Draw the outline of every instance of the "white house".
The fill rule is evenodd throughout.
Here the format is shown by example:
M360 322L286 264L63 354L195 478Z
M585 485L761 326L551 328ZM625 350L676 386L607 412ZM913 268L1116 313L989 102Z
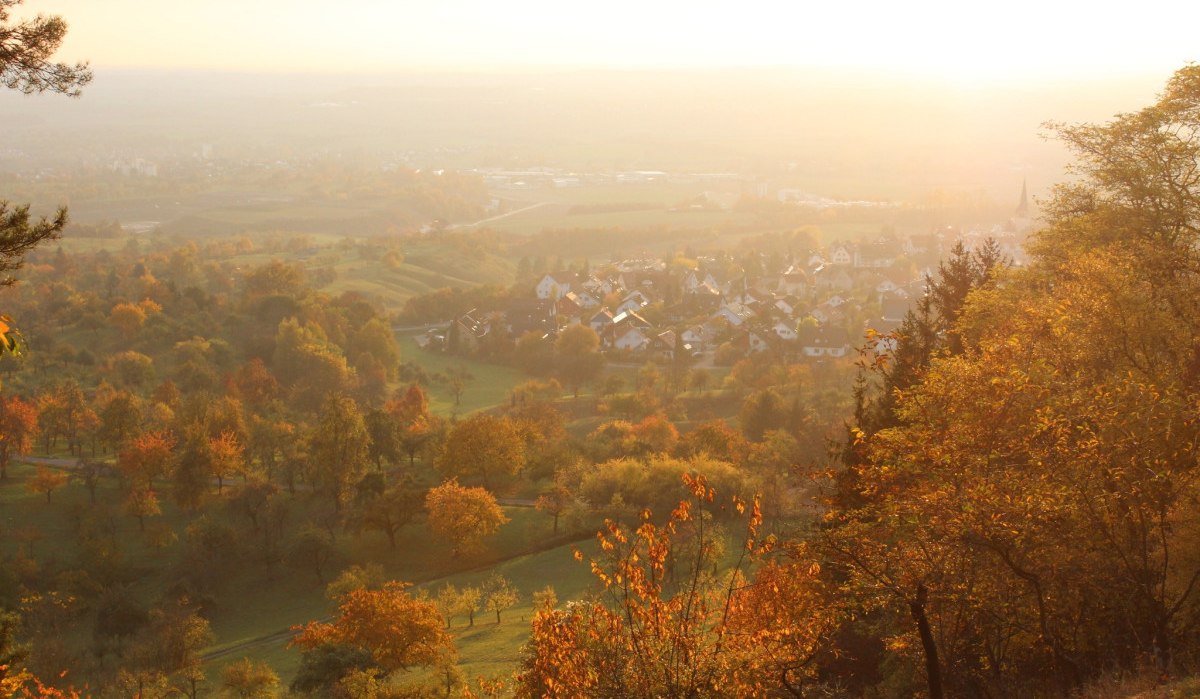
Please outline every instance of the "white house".
M627 295L622 301L614 310L616 314L636 311L650 304L649 298L639 290L635 290Z
M572 301L582 309L589 310L593 309L599 306L600 302L591 294L583 290L577 291L569 291L562 297Z
M614 316L608 309L601 309L590 318L588 322L589 326L599 335L603 337L607 329L614 324Z
M636 352L644 350L651 343L651 338L638 327L629 326L614 342L614 346L620 350L626 350Z
M712 316L713 318L722 317L733 327L740 327L743 323L754 315L750 310L740 304L725 304Z
M807 328L802 331L799 342L804 355L811 358L830 357L843 357L850 353L850 346L848 335L844 329L833 328L828 326L819 326L815 328Z
M705 341L705 333L702 326L693 326L682 331L682 339L685 344L690 345L698 350L703 348Z
M839 266L850 266L854 261L854 252L848 245L842 244L838 244L831 249L829 260L832 265Z
M572 285L577 283L575 273L560 272L552 274L546 274L538 284L536 288L536 293L538 298L544 300L555 299L563 296L572 289Z

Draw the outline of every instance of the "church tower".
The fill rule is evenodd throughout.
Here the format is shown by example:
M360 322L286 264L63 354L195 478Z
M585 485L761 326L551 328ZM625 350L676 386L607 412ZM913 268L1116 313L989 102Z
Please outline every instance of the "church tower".
M1029 219L1029 206L1027 188L1027 181L1023 178L1020 200L1014 214L1017 219Z

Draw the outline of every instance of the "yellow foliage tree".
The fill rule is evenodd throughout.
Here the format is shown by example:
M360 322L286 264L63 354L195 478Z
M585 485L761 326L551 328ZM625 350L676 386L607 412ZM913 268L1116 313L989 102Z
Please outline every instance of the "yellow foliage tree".
M478 551L485 538L495 533L501 526L509 521L497 503L495 497L483 488L461 486L453 479L427 491L425 506L428 513L428 526L434 535L450 543L453 556Z

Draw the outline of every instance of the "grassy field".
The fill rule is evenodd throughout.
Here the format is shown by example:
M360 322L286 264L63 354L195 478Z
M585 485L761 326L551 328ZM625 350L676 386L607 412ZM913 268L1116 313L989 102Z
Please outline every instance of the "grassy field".
M393 551L381 534L338 535L339 564L326 573L326 580L349 563L377 562L383 565L388 578L422 583L421 588L432 591L447 581L459 586L479 583L495 571L507 577L520 592L521 603L504 613L500 626L486 613L477 616L475 626L468 628L465 619L453 621L462 664L470 677L511 672L532 615L532 593L553 584L561 600L579 597L590 583L588 567L573 560L569 534L553 535L552 518L529 507L505 507L509 522L488 542L487 552L455 559L417 523L402 530ZM205 667L212 681L225 664L244 657L267 660L287 682L299 664L299 652L287 648L286 630L295 625L330 616L333 609L315 572L283 566L265 570L261 565L240 566L223 584L208 614L216 640L203 654L220 654ZM36 470L26 464L13 464L9 480L0 485L0 526L7 535L0 540L0 551L11 554L19 547L31 547L46 570L72 566L78 546L69 513L83 509L105 508L124 497L115 479L104 480L98 492L98 506L89 505L87 490L75 482L54 493L51 504L25 486ZM133 518L113 513L114 534L134 596L144 605L153 605L172 580L171 564L181 556L182 543L177 540L160 549L150 546ZM150 520L182 533L198 513L183 513L164 499L162 516ZM76 625L75 642L86 646L91 632L90 622ZM215 519L232 517L214 502L203 511ZM300 493L295 505L302 511L312 506L309 495Z
M655 228L660 227L683 229L706 229L718 227L750 225L754 223L754 216L719 210L683 211L671 211L664 209L641 210L595 213L569 214L565 206L546 206L518 214L489 224L495 230L521 234L532 234L547 229Z
M469 381L461 396L461 404L455 405L453 394L445 384L435 383L426 387L432 412L441 415L464 415L480 410L492 408L508 402L513 387L529 378L516 369L496 364L482 362L468 357L459 357L423 350L416 344L413 333L402 335L399 339L403 361L415 363L430 375L450 369L465 368L474 378Z

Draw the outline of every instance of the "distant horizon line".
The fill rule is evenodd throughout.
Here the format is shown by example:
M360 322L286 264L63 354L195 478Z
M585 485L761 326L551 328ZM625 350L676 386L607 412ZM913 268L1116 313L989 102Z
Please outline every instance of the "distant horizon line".
M837 77L896 83L972 87L1039 85L1121 83L1154 80L1160 87L1173 74L1145 68L1102 74L1049 73L1038 76L1019 74L984 77L974 82L898 69L881 70L864 67L830 66L803 66L782 64L740 65L575 65L507 64L420 65L386 68L316 68L185 66L98 65L94 63L90 66L99 79L108 74L180 74L246 76L372 76L385 77L408 76L432 77L443 76L558 76L575 74L652 75L754 74L800 77Z

